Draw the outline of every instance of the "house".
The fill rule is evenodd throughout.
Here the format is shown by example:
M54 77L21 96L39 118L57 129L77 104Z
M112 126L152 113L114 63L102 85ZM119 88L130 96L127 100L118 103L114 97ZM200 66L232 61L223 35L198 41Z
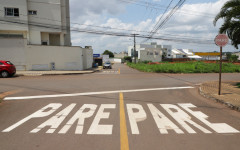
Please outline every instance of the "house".
M197 59L201 59L201 57L197 55L194 55L193 50L189 49L179 49L173 48L175 49L169 50L168 49L167 58L174 58L172 59L177 58L184 58Z
M92 59L93 51L91 46L89 46L84 48L71 46L70 24L69 5L69 0L43 0L39 1L19 0L9 0L7 1L1 1L0 14L0 54L1 52L0 59L12 61L16 66L17 70L80 70L87 69L92 67L93 57Z
M125 58L123 57L128 56L128 53L124 51L123 51L119 53L114 53L114 57L117 58Z
M140 44L136 45L136 54L138 58L139 61L148 61L157 62L162 61L163 50L163 46L161 45L157 45L157 43L153 42L154 43L144 44ZM128 49L128 56L130 56L134 59L133 55L134 57L134 48L133 46L129 46Z

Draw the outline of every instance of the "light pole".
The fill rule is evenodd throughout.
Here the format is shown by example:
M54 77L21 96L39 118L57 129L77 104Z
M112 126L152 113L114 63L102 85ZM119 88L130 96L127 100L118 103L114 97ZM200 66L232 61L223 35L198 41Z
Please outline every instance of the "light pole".
M134 36L134 55L133 53L134 57L134 62L136 65L136 35L140 35L138 34L130 34Z

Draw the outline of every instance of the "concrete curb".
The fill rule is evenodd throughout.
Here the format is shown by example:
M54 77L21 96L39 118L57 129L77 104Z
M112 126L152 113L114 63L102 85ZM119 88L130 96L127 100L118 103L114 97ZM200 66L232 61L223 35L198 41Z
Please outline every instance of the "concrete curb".
M240 112L240 107L234 105L228 102L226 102L224 101L211 96L203 92L201 88L201 86L200 84L199 91L200 95L201 95L206 98L213 100L219 103L223 104L232 109Z
M101 69L93 69L95 70L90 70L83 72L85 71L79 72L74 72L68 71L70 72L56 73L58 72L54 73L46 73L48 72L44 73L29 73L23 74L25 73L19 73L18 75L18 73L14 76L45 76L60 75L71 75L86 74L90 74L92 73L101 71Z

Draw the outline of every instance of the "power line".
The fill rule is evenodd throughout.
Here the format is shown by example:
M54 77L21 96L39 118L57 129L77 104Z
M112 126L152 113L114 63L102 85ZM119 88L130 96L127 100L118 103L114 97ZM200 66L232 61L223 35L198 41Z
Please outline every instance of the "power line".
M152 37L165 23L166 25L166 23L175 13L184 3L186 0L178 0L180 1L176 4L174 8L172 8L172 9L163 20L161 23L160 20L159 20L149 35L149 37ZM148 39L147 39L142 42L142 43L148 41ZM152 38L148 38L150 39Z
M177 42L188 43L208 44L213 44L215 43L211 40L212 41L200 40L199 39L197 40L180 38L176 38L160 37L154 36L156 37L151 37L144 35L136 35L136 37L141 38L148 38L160 40L167 41ZM71 28L70 31L83 33L87 33L101 35L117 36L122 37L132 37L134 36L128 33L121 33L106 31L94 30L90 30L75 28ZM4 20L0 19L0 21L7 22L9 25L9 23L21 25L28 25L36 27L46 28L51 29L61 30L63 26L53 26L49 24L45 24L37 22L30 22L22 21L22 22L18 20L19 21L11 20ZM1 22L0 24L6 24Z
M146 33L148 34L152 32L146 31L135 30L123 29L117 28L107 27L92 25L83 24L75 23L70 23L73 24L81 26L92 27L93 27L112 30L114 29L115 30L127 31L137 33ZM39 17L35 16L31 16L31 17L43 20L53 21L55 22L59 22L61 23L62 21L52 19ZM178 37L182 37L182 35L170 34L159 34L155 33L155 34L161 36L159 35L164 36L169 36ZM22 14L18 14L21 16L27 16L29 15ZM192 39L195 37L190 36L186 36L184 37L188 37ZM2 21L4 21L5 18L3 16L2 19L3 17ZM18 18L17 20L13 20L16 21L20 21ZM50 26L52 26L52 24L47 24ZM28 21L24 21L27 23L28 23ZM9 19L13 19L11 18L6 18ZM1 9L0 12L2 11Z
M119 1L127 3L134 4L140 6L145 7L147 6L146 3L148 3L148 6L150 8L160 10L158 9L164 10L167 6L156 4L158 3L152 3L143 1L139 0L141 1L125 0L117 0ZM191 15L196 15L208 17L213 18L215 18L215 14L205 13L201 13L203 12L196 11L189 9L183 9L179 11L181 13ZM172 8L174 7L169 7ZM192 13L189 13L190 12Z
M168 10L171 5L173 1L174 0L171 0L169 4L166 8L164 12L161 17L160 17L158 21L153 28L152 32L154 29L155 31L155 29L160 22L163 17Z

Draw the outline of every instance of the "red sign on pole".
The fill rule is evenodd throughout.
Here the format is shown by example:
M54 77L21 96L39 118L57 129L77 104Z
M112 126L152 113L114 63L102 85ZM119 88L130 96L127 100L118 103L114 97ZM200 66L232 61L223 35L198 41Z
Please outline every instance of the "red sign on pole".
M229 41L229 40L226 34L220 34L216 36L215 41L216 45L220 46L218 47L223 47L227 45Z
M218 95L221 95L221 80L222 76L221 78L222 70L222 47L226 46L228 44L229 40L226 34L220 34L216 36L215 40L216 46L217 44L220 48L220 62L219 77L219 88Z

